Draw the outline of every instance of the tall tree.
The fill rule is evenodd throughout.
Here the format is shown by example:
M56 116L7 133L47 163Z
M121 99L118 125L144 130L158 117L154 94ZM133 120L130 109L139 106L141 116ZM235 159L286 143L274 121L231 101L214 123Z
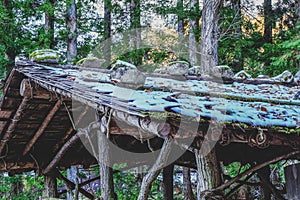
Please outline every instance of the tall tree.
M130 27L133 32L133 33L130 38L130 45L132 50L136 52L139 52L139 50L138 50L141 46L141 29L140 31L141 23L141 4L140 0L131 0L130 3ZM133 61L134 63L138 65L142 64L142 58L140 55L136 55Z
M198 30L199 24L199 19L198 15L199 11L199 0L190 0L190 22L189 41L189 57L191 65L196 65L198 61L197 56L197 52L198 50L197 45L198 47L197 42L196 35L195 35Z
M184 35L184 16L183 18L184 13L182 12L184 12L183 5L183 0L178 0L177 3L177 21L178 19L177 26L177 30L179 35L182 36Z
M204 0L204 4L202 14L202 20L201 41L200 51L201 57L201 63L202 71L205 73L210 73L212 68L218 65L218 21L220 8L222 4L222 0Z
M195 200L195 199L192 188L191 177L190 172L190 168L186 167L183 167L183 185L184 199L187 200Z
M55 0L46 0L45 5L45 17L44 30L45 28L46 37L48 41L43 41L46 42L42 45L47 48L53 49L55 45L54 36L54 30L55 12L54 14L55 6Z
M272 12L272 0L264 0L263 4L264 16L264 32L263 37L264 35L264 41L268 43L272 43L272 25L273 21Z
M68 33L67 38L67 59L69 62L74 60L76 58L77 54L77 12L75 0L67 0L67 8L66 25Z
M104 0L104 32L103 36L105 41L104 44L104 58L109 64L111 61L111 16L112 4L111 0Z

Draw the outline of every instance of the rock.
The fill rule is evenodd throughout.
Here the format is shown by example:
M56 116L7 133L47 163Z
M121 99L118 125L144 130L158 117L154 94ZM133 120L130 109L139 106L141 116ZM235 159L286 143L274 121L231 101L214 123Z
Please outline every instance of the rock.
M239 79L245 80L248 79L252 79L252 76L245 71L243 70L239 72L234 75L234 78Z
M201 74L201 67L199 66L194 66L188 69L188 74L191 75L196 76L200 76Z
M267 75L261 75L257 76L257 79L267 79L271 78Z
M300 70L295 74L294 79L294 83L298 85L300 85Z
M212 69L212 74L210 75L218 77L221 76L223 78L228 79L232 79L234 76L234 74L230 67L226 65L220 65L222 66L217 66Z
M123 86L136 89L137 88L144 85L146 78L146 76L141 72L133 65L124 61L118 61L112 66L112 70L113 70L110 74L111 80L117 82L117 85Z
M170 62L166 67L154 70L155 73L167 74L172 75L183 75L188 74L189 67L189 63L185 61L173 61L175 62Z
M111 66L111 70L114 70L118 68L125 68L123 67L129 68L136 69L138 68L134 65L125 61L119 60L118 60L113 64Z
M272 80L284 83L291 83L293 80L293 76L291 72L287 70L285 71L279 75L272 78L270 79Z
M105 62L105 60L103 59L99 59L95 57L86 57L88 58L84 58L77 62L77 65L81 66L79 67L88 68L98 68L103 69L107 67L103 65Z
M37 62L47 63L54 64L58 64L59 61L61 57L61 54L57 51L50 49L44 49L42 50L37 50L33 52L29 55L29 59L32 61Z

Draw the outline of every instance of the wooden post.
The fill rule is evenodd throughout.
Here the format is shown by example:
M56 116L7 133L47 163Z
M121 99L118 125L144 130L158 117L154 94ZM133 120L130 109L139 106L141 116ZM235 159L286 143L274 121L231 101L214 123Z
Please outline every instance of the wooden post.
M300 200L300 164L295 164L293 165L292 165L285 167L284 171L285 175L286 183L287 195L287 199L292 200Z
M99 154L98 158L100 174L101 195L102 200L108 200L110 199L117 200L117 197L114 191L114 187L113 174L112 168L109 167L111 163L110 160L110 155L109 146L107 142L106 134L107 128L106 130L107 124L105 124L101 123L100 128L98 132L98 144ZM107 120L101 120L103 122Z
M138 198L138 200L147 200L148 198L152 183L157 177L159 173L161 168L166 164L169 154L172 148L173 140L172 138L167 137L164 142L159 155L156 161L149 171L144 177L142 183L140 192Z
M200 200L209 199L210 194L211 195L215 195L216 194L210 193L210 190L220 185L221 183L220 171L220 167L218 161L216 157L215 149L214 148L205 156L203 156L198 153L195 153L195 155L197 166L197 199Z
M190 168L186 167L183 167L183 185L184 199L187 200L195 200L195 198L192 190L192 186L190 172Z
M43 193L43 196L46 198L58 198L58 194L57 187L56 177L52 175L45 175L44 178L44 183L45 189Z
M163 199L167 200L171 200L175 199L173 197L174 190L173 189L173 178L174 164L171 164L167 166L163 169L163 189L164 197Z

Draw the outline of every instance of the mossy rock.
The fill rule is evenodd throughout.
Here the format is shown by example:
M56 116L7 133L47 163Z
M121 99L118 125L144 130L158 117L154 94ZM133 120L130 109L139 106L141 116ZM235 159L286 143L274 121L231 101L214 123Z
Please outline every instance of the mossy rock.
M293 75L290 71L286 70L284 72L279 75L272 78L271 79L279 82L286 83L290 83L292 82L294 77L293 76Z
M58 63L61 57L61 54L57 51L50 49L43 49L41 50L36 50L29 55L29 59L32 61L36 62L53 63L55 64Z
M103 59L99 59L95 57L86 57L88 58L84 58L80 60L75 64L78 65L83 68L101 68L99 69L107 68L103 65L105 62L105 60Z
M234 75L234 78L245 80L248 79L252 79L252 76L245 71L243 70L241 71L240 71Z
M228 79L230 79L234 77L234 74L232 70L229 66L225 65L219 65L221 66L217 66L212 69L212 71L211 75L216 77L220 77Z
M189 63L185 61L176 61L172 62L169 62L167 66L159 69L154 70L155 73L167 74L171 75L175 75L175 76L188 74L189 67Z
M300 69L294 76L294 83L298 85L300 85Z

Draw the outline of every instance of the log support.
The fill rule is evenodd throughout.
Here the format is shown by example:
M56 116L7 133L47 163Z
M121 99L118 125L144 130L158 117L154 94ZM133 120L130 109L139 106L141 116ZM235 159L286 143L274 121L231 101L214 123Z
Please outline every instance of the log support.
M101 194L101 198L105 200L110 199L117 200L117 196L114 191L113 170L112 172L111 163L112 165L110 158L110 151L107 139L107 132L110 131L106 128L108 127L110 122L106 120L99 120L102 122L107 122L107 124L105 124L101 123L100 129L96 132L98 132L97 137L98 135L98 147L99 153L98 157L100 176ZM105 118L105 116L102 117Z
M164 192L163 190L164 196L164 198L162 199L168 200L172 200L174 199L173 195L174 191L173 188L174 183L173 182L173 178L174 164L171 164L167 166L163 169L163 186Z
M197 166L197 199L200 200L204 200L213 198L218 199L222 199L222 196L216 193L210 191L211 189L216 187L220 185L221 181L220 172L220 167L218 161L216 157L215 149L213 148L208 154L204 156L199 153L199 152L195 153L196 162Z
M54 116L59 109L61 105L62 101L60 100L58 100L55 104L54 106L48 114L43 122L37 131L34 135L32 139L28 142L23 153L23 157L24 156L30 151L32 147L43 133L45 129L46 129L48 125L51 121Z
M160 169L162 169L166 163L168 159L168 157L172 148L171 148L173 143L173 139L169 137L166 137L162 147L159 155L156 161L149 171L144 177L142 183L140 192L138 198L138 200L147 200L148 198L152 183L157 177L160 171Z
M23 111L25 110L28 104L29 98L25 97L24 97L15 114L12 120L7 129L0 142L0 156L2 155L3 151L4 148L8 141L12 136L15 129L22 116Z
M58 198L57 184L56 177L54 175L50 174L49 175L45 175L44 178L44 184L45 188L43 193L43 197L46 198Z
M286 184L287 192L287 199L300 199L300 164L295 164L293 165L287 166L284 171L285 173Z
M187 200L195 200L195 199L192 188L191 177L190 172L190 168L186 167L183 167L183 185L184 199Z

